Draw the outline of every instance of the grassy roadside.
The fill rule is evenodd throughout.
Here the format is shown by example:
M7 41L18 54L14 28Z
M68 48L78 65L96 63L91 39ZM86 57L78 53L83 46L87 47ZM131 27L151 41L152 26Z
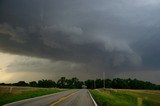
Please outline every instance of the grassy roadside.
M91 93L93 97L100 106L160 106L160 94L155 93L151 92L147 92L143 90L139 91L141 90L133 91L135 90L112 90L102 89L98 89L96 90L90 90Z
M20 90L15 92L10 93L6 92L1 92L0 95L0 106L2 106L2 105L16 101L22 100L24 99L31 98L44 95L50 94L62 91L64 91L59 89L53 88L37 88L35 89L34 89L23 91Z

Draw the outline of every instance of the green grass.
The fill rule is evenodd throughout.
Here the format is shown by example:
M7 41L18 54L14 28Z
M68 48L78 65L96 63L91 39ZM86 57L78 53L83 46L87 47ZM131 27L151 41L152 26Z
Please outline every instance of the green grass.
M55 93L58 92L63 91L63 90L51 88L36 88L38 89L33 89L25 91L18 90L20 91L16 92L9 93L5 92L1 92L0 95L0 106L2 106L2 105L16 101L23 100L24 99L31 98L44 95L49 94Z
M130 91L132 94L137 96L138 97L142 98L142 102L143 106L160 106L160 91L154 91L150 90L146 91L145 90L141 90L139 91L135 92L137 91Z
M152 93L153 92L148 93L147 91L141 92L142 90L141 91L139 90L135 91L137 90L115 90L100 89L96 90L90 90L91 93L93 97L100 106L160 106L160 94Z

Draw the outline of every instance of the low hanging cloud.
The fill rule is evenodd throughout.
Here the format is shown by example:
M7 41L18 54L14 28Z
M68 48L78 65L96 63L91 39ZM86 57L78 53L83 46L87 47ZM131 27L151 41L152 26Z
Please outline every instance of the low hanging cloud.
M158 48L160 37L158 36L160 32L158 30L160 26L156 23L160 23L160 16L156 13L159 13L159 2L155 0L149 0L144 3L144 0L136 0L134 3L130 0L126 1L126 0L115 1L103 0L100 1L94 0L92 2L89 0L84 1L74 0L75 1L70 0L66 1L64 0L60 1L56 0L52 1L48 0L48 1L41 0L40 2L30 1L17 0L13 1L3 2L3 7L0 5L0 51L15 54L41 58L48 59L51 61L62 61L74 63L79 64L85 64L84 68L91 68L97 70L117 70L126 70L135 69L140 67L143 71L146 68L159 68L159 62L160 56L158 56L160 51ZM155 55L158 58L154 58ZM152 48L157 48L156 50ZM19 6L16 4L19 3ZM9 4L9 8L7 8Z
M12 41L14 43L10 45L5 45L12 49L11 50L7 49L9 51L7 52L12 52L13 49L15 53L18 53L22 55L32 55L34 56L47 58L53 60L62 60L66 61L77 62L86 64L89 62L92 67L92 63L96 64L98 66L102 66L102 63L104 66L108 66L108 68L116 67L120 67L126 64L130 66L138 65L141 61L139 56L131 49L127 43L118 40L114 40L106 36L102 35L96 36L97 35L92 36L85 34L82 29L74 26L66 26L62 25L58 26L57 25L49 26L43 26L39 29L35 27L33 32L32 29L26 28L27 29L17 27L13 28L13 27L7 24L1 24L0 32L2 37L4 37L3 36L8 38L4 43ZM20 45L19 48L18 48L14 45ZM25 47L26 47L32 50L31 51L26 49ZM37 37L33 40L32 38L33 36ZM39 48L39 46L46 47L44 48ZM5 50L8 47L3 46ZM22 52L18 52L22 50L24 51ZM37 36L34 35L36 32ZM35 44L36 45L31 45L31 44ZM82 36L87 36L85 37ZM29 46L34 46L32 47Z
M50 73L54 72L54 74L56 73L60 73L64 71L66 69L70 71L74 71L72 70L83 68L83 64L78 64L70 62L64 61L55 61L47 59L32 57L22 56L18 56L9 64L8 64L6 69L4 70L7 72L19 72L20 69L22 73L23 72L38 72L43 73L44 71L48 73Z

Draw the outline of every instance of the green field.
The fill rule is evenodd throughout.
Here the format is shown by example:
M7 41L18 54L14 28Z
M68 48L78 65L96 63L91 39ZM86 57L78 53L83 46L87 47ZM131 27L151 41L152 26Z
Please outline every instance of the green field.
M24 99L31 98L44 95L48 94L57 93L55 92L65 91L60 89L54 88L40 88L24 87L11 87L13 88L9 87L3 87L5 86L1 87L0 85L0 106L4 105L5 104L20 100Z
M113 89L96 89L94 90L90 90L91 93L96 102L100 105L98 106L160 106L160 91L150 90L130 90L126 89L128 90L120 89L119 90Z

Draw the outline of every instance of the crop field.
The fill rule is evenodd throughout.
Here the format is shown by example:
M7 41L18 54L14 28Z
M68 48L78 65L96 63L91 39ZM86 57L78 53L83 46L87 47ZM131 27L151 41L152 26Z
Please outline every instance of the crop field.
M138 90L122 89L93 89L95 90L90 90L91 93L94 98L99 105L100 106L160 106L160 91L158 90Z
M0 86L0 106L4 105L5 104L20 100L30 98L44 95L49 94L55 93L57 92L64 91L64 90L56 88L41 88L25 87L20 87L4 86Z

